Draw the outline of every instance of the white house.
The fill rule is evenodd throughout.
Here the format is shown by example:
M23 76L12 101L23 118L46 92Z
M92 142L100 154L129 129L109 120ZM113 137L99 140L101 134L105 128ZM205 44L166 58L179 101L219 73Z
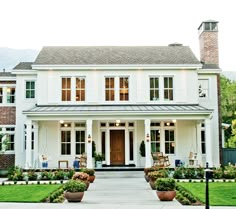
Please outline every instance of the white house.
M58 167L58 160L68 160L70 168L75 157L85 152L87 156L87 167L93 167L92 158L92 145L91 140L95 142L97 151L105 155L104 165L128 165L133 164L137 167L148 167L152 165L151 152L160 151L169 156L171 166L175 167L175 160L180 159L187 165L190 152L198 153L197 164L203 166L207 162L212 166L218 166L220 158L219 144L218 81L220 70L218 66L218 43L217 39L218 31L216 21L204 21L199 28L199 36L201 52L201 62L196 58L189 47L178 44L172 44L168 46L143 46L61 47L43 47L35 61L31 63L20 63L11 72L16 75L16 107L15 156L16 164L25 167L40 167L39 156L43 154L49 156L49 167L53 168ZM143 139L145 143L146 149L145 165L141 163L139 147Z

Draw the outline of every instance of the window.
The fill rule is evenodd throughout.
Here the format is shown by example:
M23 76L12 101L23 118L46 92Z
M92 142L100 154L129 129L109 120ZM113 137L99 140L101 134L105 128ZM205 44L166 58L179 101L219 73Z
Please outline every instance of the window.
M3 103L3 88L0 88L0 103Z
M85 153L85 131L79 130L78 130L74 133L76 133L76 148L75 153L76 155Z
M71 78L62 78L62 101L71 101Z
M173 100L173 77L164 77L164 100L169 100L169 101Z
M202 98L207 98L209 94L208 92L209 90L209 83L208 79L199 79L198 81L199 93L199 97Z
M129 99L129 78L127 77L120 77L120 86L119 84L120 88L119 92L120 98L119 96L120 100L121 101L128 101Z
M70 155L71 153L71 131L63 131L65 130L61 131L61 155Z
M85 78L76 78L76 101L85 101Z
M27 99L31 99L35 98L35 81L26 81L26 97Z
M207 31L217 31L218 30L217 25L217 23L215 22L209 22L205 23L204 27L205 25L204 29Z
M150 99L151 101L155 101L159 99L159 78L157 77L151 77L150 80Z
M165 130L165 153L168 154L174 154L175 152L175 135L174 130Z
M11 88L7 88L7 103L15 103L15 88L13 87L9 87Z
M114 81L115 83L114 77L110 77L108 78L109 77L105 78L105 100L108 101L114 101L115 99L115 85Z
M34 127L32 124L32 127L31 132L32 130L31 137L31 149L34 150ZM27 134L26 129L27 127L25 123L24 127L25 131L24 132L25 138L24 136L25 140L25 146L24 147L26 151L27 141Z
M151 150L152 154L154 152L160 152L160 130L151 130Z
M130 150L129 151L130 157L129 155L129 160L132 161L134 160L134 150L133 149L134 147L133 142L134 144L133 137L133 131L130 131L129 134L129 146L130 144L129 148Z
M6 151L14 151L15 149L15 142L14 138L15 132L15 127L0 127L0 135L4 135L2 136L6 135L8 140L7 147L6 146ZM0 138L0 151L2 148L2 138Z
M203 122L201 125L201 146L202 154L206 154L206 146L205 131L205 125Z
M105 156L107 155L105 155L106 147L105 149L106 145L106 132L104 131L100 134L102 134L101 137L101 145L102 155Z

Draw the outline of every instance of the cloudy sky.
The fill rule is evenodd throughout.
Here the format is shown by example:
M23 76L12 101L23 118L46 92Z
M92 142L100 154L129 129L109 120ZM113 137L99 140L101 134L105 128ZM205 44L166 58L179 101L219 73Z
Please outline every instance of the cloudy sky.
M219 34L220 64L221 68L226 71L232 70L236 72L236 56L234 52L236 45L236 23L235 0L0 0L0 47L5 47L21 49L39 49L43 46L60 45L60 46L71 45L166 45L175 42L190 46L198 58L199 56L198 27L203 20L215 20L219 21Z

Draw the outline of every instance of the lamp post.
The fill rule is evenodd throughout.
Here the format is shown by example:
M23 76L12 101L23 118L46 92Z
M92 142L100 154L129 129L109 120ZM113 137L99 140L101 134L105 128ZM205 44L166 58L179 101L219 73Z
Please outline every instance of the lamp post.
M206 180L205 195L205 209L209 209L210 208L209 203L209 184L208 186L209 182L210 181L208 180L213 178L213 173L208 167L208 161L206 164L205 176Z

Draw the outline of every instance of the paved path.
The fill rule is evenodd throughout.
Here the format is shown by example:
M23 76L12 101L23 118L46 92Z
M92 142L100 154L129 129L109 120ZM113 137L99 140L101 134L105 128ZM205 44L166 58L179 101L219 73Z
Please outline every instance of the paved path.
M71 203L65 202L64 204L42 203L37 204L31 203L0 203L0 208L9 209L43 209L41 208L50 209L78 209L76 208L85 209L205 209L205 206L183 206L175 200L170 202L163 202L159 201L154 191L150 189L149 184L146 183L143 176L143 172L138 172L134 171L130 172L126 171L127 172L96 172L96 177L95 182L91 184L83 199L82 203ZM210 209L236 209L236 207L210 207Z

